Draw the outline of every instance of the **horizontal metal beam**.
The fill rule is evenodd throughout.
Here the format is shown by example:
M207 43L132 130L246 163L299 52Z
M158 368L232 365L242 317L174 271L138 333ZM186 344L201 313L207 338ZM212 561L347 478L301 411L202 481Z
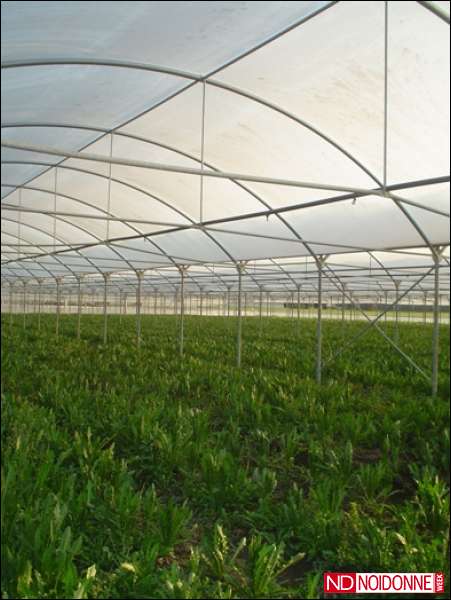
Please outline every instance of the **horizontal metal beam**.
M284 242L303 245L307 243L311 245L319 245L334 248L340 248L346 251L352 250L364 252L370 252L375 248L341 244L336 242L330 242L313 240L309 240L269 235L248 231L240 231L215 227L209 227L204 224L195 223L186 225L181 224L123 217L123 218L72 212L44 210L27 208L7 203L2 203L1 210L14 212L36 214L53 217L58 216L70 217L78 219L96 220L118 222L125 224L129 222L151 225L171 227L177 229L168 231L157 231L153 233L148 233L145 237L151 237L154 235L164 235L169 233L173 234L183 230L193 229L215 233L219 233Z
M334 198L315 201L316 206L329 204L335 201L373 195L398 201L449 218L449 213L428 207L410 200L392 194L388 186L385 190L381 188L370 189L332 184L321 184L296 180L275 178L220 171L207 170L190 167L185 167L152 162L105 156L83 152L72 152L45 146L15 143L1 140L2 147L68 158L73 158L77 159L159 171L223 179L311 189L346 192L351 195L347 198ZM262 215L275 214L280 214L289 210L297 210L292 206L278 209L271 209L257 213ZM449 176L429 180L431 185L438 183L449 181ZM297 205L297 209L311 207L312 203L305 203ZM239 216L232 219L236 221L243 216ZM411 183L406 185L411 188Z
M66 158L70 158L116 165L181 174L185 174L223 179L233 179L250 182L301 188L349 192L368 194L377 192L364 188L309 182L280 178L257 176L247 174L205 170L191 167L185 167L147 161L133 160L124 158L105 156L93 153L71 151L42 145L24 144L2 140L1 145L2 147Z

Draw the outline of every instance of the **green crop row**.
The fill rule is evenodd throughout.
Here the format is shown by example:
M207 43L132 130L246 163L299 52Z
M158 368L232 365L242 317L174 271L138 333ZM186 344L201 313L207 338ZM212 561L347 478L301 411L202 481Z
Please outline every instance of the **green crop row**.
M325 368L323 386L315 384L315 321L306 319L245 319L243 325L243 368L235 368L236 319L187 317L185 325L185 355L181 361L178 351L178 318L167 316L143 316L143 344L137 349L134 317L109 316L107 345L102 344L103 317L83 315L81 341L76 338L76 316L61 316L58 340L55 334L55 315L42 316L39 330L36 315L15 316L12 323L2 315L2 598L322 598L322 571L444 571L448 581L449 523L449 414L448 329L442 328L439 395L432 399L428 382L376 332L369 332ZM400 346L425 370L430 372L432 331L427 324L400 325ZM331 322L324 322L324 357L326 361L363 328L364 324ZM380 325L392 336L394 323Z

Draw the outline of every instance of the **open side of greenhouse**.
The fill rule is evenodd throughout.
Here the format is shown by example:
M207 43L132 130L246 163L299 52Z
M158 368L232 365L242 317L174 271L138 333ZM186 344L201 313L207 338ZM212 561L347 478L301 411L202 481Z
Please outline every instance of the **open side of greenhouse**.
M298 319L312 316L317 319L316 380L322 382L322 319L358 318L364 321L359 338L373 328L437 389L440 322L449 322L449 2L337 2L309 1L305 2L165 2L2 2L2 313L33 313L56 312L56 335L60 313L78 313L78 336L82 315L97 311L104 315L104 342L108 340L108 314L136 314L136 339L141 344L141 314L179 314L179 353L184 354L184 314L213 314L236 319L236 362L241 366L242 316L288 315ZM379 325L386 319L432 322L431 369L426 373Z

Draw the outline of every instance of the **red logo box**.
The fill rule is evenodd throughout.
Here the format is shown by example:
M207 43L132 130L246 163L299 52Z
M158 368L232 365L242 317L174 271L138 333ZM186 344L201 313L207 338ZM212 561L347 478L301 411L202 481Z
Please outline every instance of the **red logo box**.
M393 593L440 594L445 592L444 578L444 574L440 572L434 573L357 573L325 572L323 578L324 594L370 594Z

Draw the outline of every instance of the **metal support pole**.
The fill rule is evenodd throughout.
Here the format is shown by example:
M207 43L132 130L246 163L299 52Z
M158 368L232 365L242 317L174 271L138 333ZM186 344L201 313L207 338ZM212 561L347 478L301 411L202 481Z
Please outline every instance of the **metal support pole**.
M180 355L183 359L184 351L184 324L185 302L184 289L185 277L185 273L188 267L184 265L180 265L179 270L181 279L180 292Z
M227 316L230 317L230 286L227 286Z
M345 297L346 284L343 284L342 287L343 288L342 295L342 316L341 314L343 327L344 329L345 317L345 313L346 295Z
M425 325L427 321L427 307L428 297L428 293L426 290L424 293L424 308L423 321Z
M80 275L77 279L78 288L77 299L77 339L80 340L81 334L81 324L82 304L81 277Z
M297 320L298 326L297 331L298 329L298 336L300 333L301 325L300 316L301 290L301 286L299 283L297 286Z
M203 296L202 291L203 293L203 288L200 288L200 316L204 315L203 314Z
M260 325L260 329L261 331L262 317L262 313L263 295L263 289L260 285L259 294L259 315Z
M140 347L142 334L141 333L141 305L142 287L142 283L144 272L142 271L137 271L136 274L137 274L138 282L136 293L136 317L137 339L137 346Z
M385 311L384 318L385 323L387 323L388 314L387 310L388 304L388 292L386 289L384 293L385 302L384 311Z
M237 310L237 367L240 368L241 366L242 344L242 273L245 267L246 263L244 262L240 262L237 264L238 278L238 287Z
M41 325L41 296L42 280L38 279L38 331L40 331Z
M27 282L25 280L23 283L23 327L25 330L26 326L26 302L27 298L26 293L27 290L26 289Z
M400 281L395 281L396 298L395 309L395 327L394 340L396 344L399 344L399 299Z
M60 278L56 278L56 292L57 290L56 299L56 338L60 337L59 336L59 329L60 307L60 282L61 282Z
M9 306L10 312L9 325L11 329L13 322L13 285L11 282L9 285Z
M433 256L435 265L434 274L434 295L433 318L433 332L432 355L432 395L436 396L438 392L439 364L439 352L440 334L439 311L439 298L440 290L439 269L441 257L438 250Z
M34 286L33 293L33 310L32 308L33 315L37 313L37 294L36 289Z
M321 385L322 375L322 297L322 270L327 257L324 256L320 256L316 259L318 271L318 287L317 300L318 304L317 309L316 350L316 382Z
M107 343L108 327L108 313L107 306L108 282L110 277L110 273L103 273L104 283L103 306L104 325L103 328L103 343L105 344Z

